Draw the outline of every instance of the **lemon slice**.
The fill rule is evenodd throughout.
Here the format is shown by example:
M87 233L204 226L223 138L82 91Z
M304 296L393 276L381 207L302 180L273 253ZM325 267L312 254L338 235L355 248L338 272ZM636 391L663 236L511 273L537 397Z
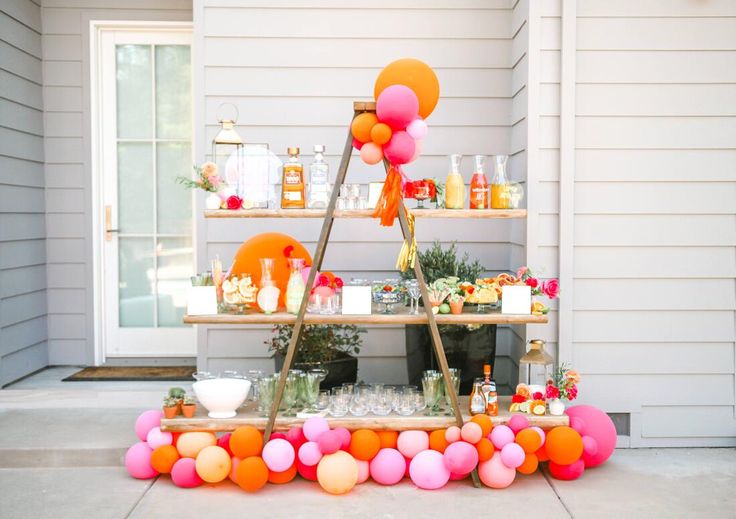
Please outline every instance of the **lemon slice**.
M237 291L233 291L231 292L224 292L223 297L224 301L228 304L236 304L240 303L240 296Z
M514 402L515 403L511 403L509 410L510 413L518 412L520 409L520 403Z
M254 207L254 203L253 200L249 199L244 199L242 202L242 209L251 209Z
M519 409L521 412L528 413L529 411L530 402L529 401L525 401L520 404Z
M230 280L225 280L222 285L223 291L225 293L232 293L237 291L238 289L237 285Z
M532 410L532 414L536 415L541 416L545 414L545 406L541 404L536 404Z
M245 276L238 282L238 289L242 295L247 295L251 291L253 286L250 276Z

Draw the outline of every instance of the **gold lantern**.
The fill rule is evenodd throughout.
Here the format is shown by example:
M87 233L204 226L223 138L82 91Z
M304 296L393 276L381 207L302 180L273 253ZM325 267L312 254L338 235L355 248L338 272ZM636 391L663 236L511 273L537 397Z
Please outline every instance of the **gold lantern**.
M244 151L244 145L242 139L235 129L235 125L239 114L236 106L226 102L218 108L217 117L221 127L212 141L212 161L217 164L220 175L230 187L235 190L235 194L242 198ZM232 107L232 113L227 116L221 116L227 107Z
M529 340L529 350L520 358L520 381L530 386L537 386L535 389L542 391L546 384L548 379L552 378L554 359L544 350L545 341L538 339Z

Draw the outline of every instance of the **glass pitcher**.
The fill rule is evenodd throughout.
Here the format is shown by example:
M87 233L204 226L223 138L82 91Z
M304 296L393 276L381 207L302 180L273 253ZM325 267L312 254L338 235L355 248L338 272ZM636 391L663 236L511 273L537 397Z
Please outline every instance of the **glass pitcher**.
M306 287L302 275L302 271L305 264L305 260L301 258L289 258L288 260L290 271L290 276L287 284L286 295L286 309L288 313L294 314L298 314Z

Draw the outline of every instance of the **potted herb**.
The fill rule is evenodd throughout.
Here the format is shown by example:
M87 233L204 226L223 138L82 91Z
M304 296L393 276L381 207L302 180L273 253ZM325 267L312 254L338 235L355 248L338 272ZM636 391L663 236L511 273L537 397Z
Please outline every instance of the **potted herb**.
M459 293L454 293L449 296L448 300L452 314L457 315L461 314L465 300L465 298Z
M196 411L196 401L194 397L189 395L184 396L181 406L183 417L189 418L193 417Z
M169 396L165 396L163 402L163 407L164 417L168 419L175 418L178 413L179 404L178 400Z
M355 382L357 378L357 371L358 359L354 356L359 354L362 343L362 335L366 330L353 325L304 325L292 367L296 369L308 370L320 368L328 370L327 378L320 385L324 388L330 388L346 382ZM277 372L281 370L292 335L292 325L277 325L273 330L274 336L266 342L273 355Z
M496 325L440 325L439 329L449 366L461 369L461 393L469 394L472 388L473 378L478 375L483 364L490 363L495 367L496 333ZM459 255L456 242L445 248L436 240L428 250L417 253L427 283L433 283L435 288L446 288L450 297L454 294L460 296L464 295L461 286L465 283L473 283L484 274L485 270L478 260L471 260L469 254ZM437 368L437 362L435 357L428 326L424 325L405 325L408 379L410 384L420 385L423 370ZM414 272L409 270L401 275L406 279L414 278Z

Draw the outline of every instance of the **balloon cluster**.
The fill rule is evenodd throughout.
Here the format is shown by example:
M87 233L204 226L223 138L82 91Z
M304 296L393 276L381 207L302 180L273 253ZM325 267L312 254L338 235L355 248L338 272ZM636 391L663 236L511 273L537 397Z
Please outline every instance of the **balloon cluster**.
M605 413L591 406L575 406L567 410L571 425L556 427L546 432L528 422L523 414L513 415L508 424L494 426L488 416L476 415L461 428L456 426L433 431L375 431L364 429L351 432L341 427L331 429L325 418L313 417L284 433L276 431L265 445L262 433L253 426L244 426L219 437L210 432L167 433L160 430L161 411L146 411L136 420L135 430L141 441L130 448L125 457L125 466L132 477L147 480L161 474L170 474L173 484L185 488L197 487L204 482L214 484L229 478L247 492L256 492L268 484L287 484L299 474L305 479L315 481L329 494L345 494L370 478L382 485L395 485L407 476L419 488L431 490L442 488L451 480L465 479L476 467L482 484L495 489L506 488L514 482L517 473L533 474L541 462L548 462L548 470L556 479L573 480L581 476L584 470L602 464L611 456L615 447L616 433L613 423Z
M435 108L439 97L439 83L435 74L429 66L419 60L408 58L396 61L385 67L378 77L374 89L374 95L376 102L376 113L366 112L355 117L351 126L354 147L359 150L363 161L371 165L379 163L385 158L392 166L398 166L415 161L421 152L422 141L429 131L425 120Z

